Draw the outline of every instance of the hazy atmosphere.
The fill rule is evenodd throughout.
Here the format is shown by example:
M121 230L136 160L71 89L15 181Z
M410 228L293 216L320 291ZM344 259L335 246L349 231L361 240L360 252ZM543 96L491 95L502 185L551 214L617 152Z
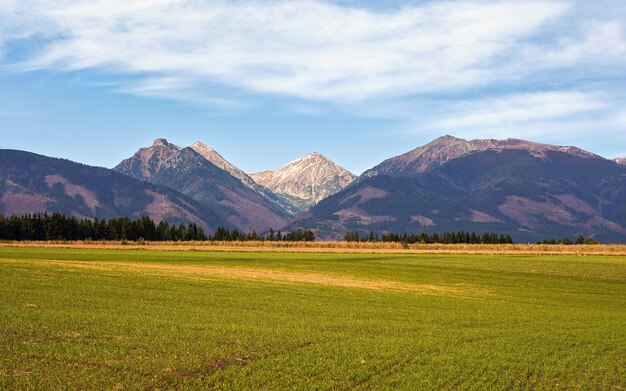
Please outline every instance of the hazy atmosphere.
M159 136L183 146L202 140L248 173L277 167L304 154L317 150L357 175L386 158L403 153L446 133L463 138L517 138L562 145L575 145L608 158L626 156L626 21L626 3L619 1L386 1L384 7L373 1L197 1L171 0L122 2L109 0L2 0L0 4L0 147L27 150L109 168Z

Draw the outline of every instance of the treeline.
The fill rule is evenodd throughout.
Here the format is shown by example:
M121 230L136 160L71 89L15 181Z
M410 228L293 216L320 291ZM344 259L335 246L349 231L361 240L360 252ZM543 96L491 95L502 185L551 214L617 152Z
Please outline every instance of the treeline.
M0 214L0 240L23 241L49 241L60 240L77 241L92 240L99 241L103 240L120 241L124 240L135 241L141 240L152 241L185 241L208 240L202 228L194 224L182 224L176 225L163 221L158 224L148 217L144 217L134 220L127 217L106 219L78 219L74 217L68 217L61 213L39 214L6 217Z
M358 231L349 231L344 236L344 240L348 242L388 242L410 244L420 243L425 244L512 244L514 243L510 235L499 234L487 232L480 235L474 232L466 232L462 231L454 232L432 233L401 234L393 233L385 233L380 236L371 231L369 235L361 236Z
M585 237L581 235L574 240L568 238L558 239L549 239L537 242L537 244L552 245L594 245L600 243L592 237Z
M127 217L106 219L78 219L74 217L68 217L61 213L6 216L0 214L0 240L13 241L53 241L57 240L78 241L92 240L97 241L141 241L204 241L208 240L221 241L274 241L311 242L315 240L313 232L309 230L297 230L285 233L275 232L272 228L267 235L260 235L255 232L243 233L235 229L231 230L219 227L212 236L206 234L202 228L193 223L187 224L170 224L164 220L157 224L147 216L134 220Z
M269 241L273 242L277 241L300 242L311 242L315 241L315 234L310 230L304 230L300 229L289 232L283 233L279 231L274 231L271 227L266 235L260 235L255 232L243 233L235 229L231 231L220 226L215 232L211 240L220 241Z

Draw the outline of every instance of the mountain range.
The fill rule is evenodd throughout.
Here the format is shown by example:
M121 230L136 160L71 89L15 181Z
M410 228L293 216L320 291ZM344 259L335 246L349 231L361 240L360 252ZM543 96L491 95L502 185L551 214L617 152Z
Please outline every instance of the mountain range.
M511 234L518 241L534 241L546 238L585 235L607 242L626 242L626 159L610 160L578 148L549 145L514 139L500 140L465 140L449 136L444 136L404 154L385 160L357 177L318 153L312 153L274 170L248 174L227 160L215 150L200 141L182 148L161 138L109 170L20 151L0 150L0 213L11 214L58 211L79 217L148 216L156 220L165 219L172 222L194 221L210 231L218 226L261 232L270 229L312 229L320 239L341 239L346 231L375 232L435 232L465 230L481 232L487 231Z
M445 135L426 145L385 161L363 174L356 183L339 193L324 200L290 224L289 228L315 228L319 237L338 239L340 233L350 230L383 232L388 231L399 232L469 230L511 233L517 240L534 241L543 238L581 235L592 235L603 241L626 241L626 167L578 148L554 146L513 139L503 140L478 140L468 141Z

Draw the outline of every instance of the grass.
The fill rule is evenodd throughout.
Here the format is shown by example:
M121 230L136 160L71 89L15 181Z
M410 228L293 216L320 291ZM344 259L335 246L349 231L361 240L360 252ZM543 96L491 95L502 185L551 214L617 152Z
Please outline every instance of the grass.
M0 247L0 389L170 389L174 388L261 389L621 389L626 388L626 256L418 254L346 254L267 252L157 251L149 249L123 249L20 247Z
M136 242L124 241L120 242L110 241L84 241L75 242L71 241L31 242L0 242L0 245L15 247L73 248L92 249L147 249L165 251L200 250L221 251L284 252L343 253L374 253L459 254L505 254L518 255L522 254L533 255L609 255L626 256L626 245L613 244L609 245L561 245L529 244L504 244L500 245L486 244L408 244L388 242L265 242L254 241L246 242L233 241L229 242L217 241L183 242L152 242L142 241Z

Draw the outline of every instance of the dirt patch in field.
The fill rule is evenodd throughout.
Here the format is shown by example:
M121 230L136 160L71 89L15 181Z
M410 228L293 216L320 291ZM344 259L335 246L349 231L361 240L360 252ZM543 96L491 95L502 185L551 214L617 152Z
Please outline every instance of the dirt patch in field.
M74 261L32 260L20 260L0 259L0 263L21 263L25 262L66 267L71 268L108 271L127 271L165 277L181 277L196 280L211 280L217 278L227 278L252 281L260 281L274 283L298 283L313 284L336 287L355 288L383 291L412 292L420 294L441 295L450 295L460 297L475 298L489 296L488 290L471 286L465 284L453 286L426 284L417 284L386 280L376 280L362 279L350 276L344 276L307 272L293 272L289 271L234 267L151 264L142 263Z

